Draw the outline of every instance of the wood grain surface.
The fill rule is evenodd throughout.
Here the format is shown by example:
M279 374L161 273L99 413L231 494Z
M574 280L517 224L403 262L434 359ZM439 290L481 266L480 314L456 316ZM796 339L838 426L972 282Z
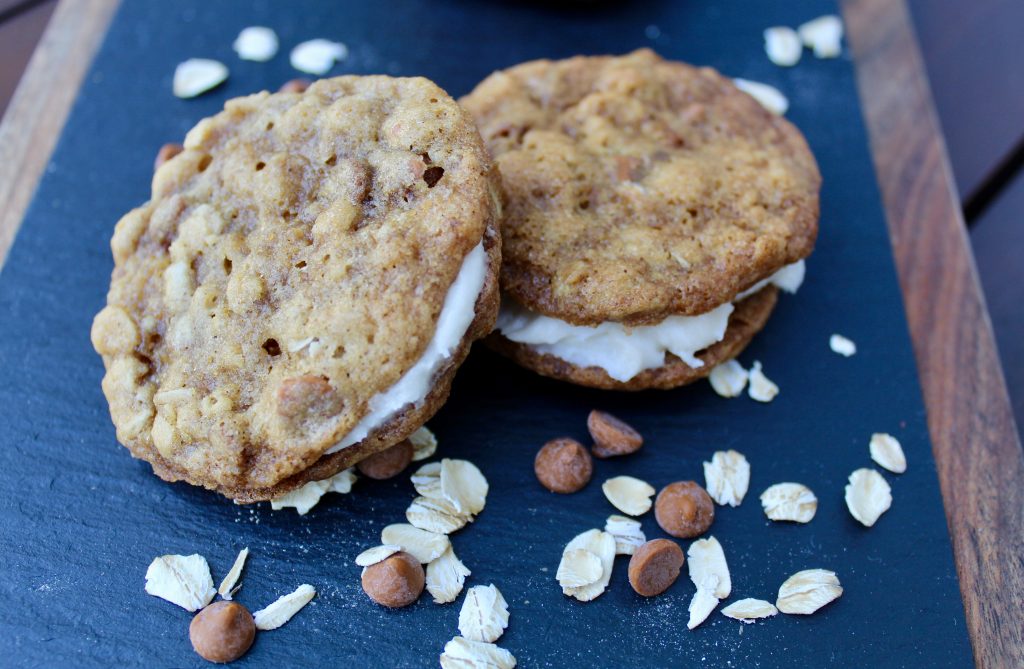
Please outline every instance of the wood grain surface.
M30 62L0 125L0 200L4 205L0 210L0 265L4 259L58 138L62 127L94 54L104 35L119 0L61 0Z
M951 175L920 56L903 0L844 0L843 9L858 70L858 78L924 392L930 428L976 661L982 667L1024 666L1024 641L1019 614L1024 595L1024 463L989 322L951 179ZM84 74L118 0L62 0L0 127L0 196L6 205L0 212L0 261L6 252L48 160Z
M976 662L979 667L1024 667L1024 640L1019 612L1024 593L1024 464L988 315L982 295L922 63L904 3L887 0L848 0L843 7L857 68L858 80L926 402L929 424Z

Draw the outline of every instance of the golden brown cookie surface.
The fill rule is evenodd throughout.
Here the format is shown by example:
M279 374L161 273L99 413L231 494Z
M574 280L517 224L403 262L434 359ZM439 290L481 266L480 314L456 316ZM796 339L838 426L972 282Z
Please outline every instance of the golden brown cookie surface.
M259 94L229 101L221 114L201 122L187 135L185 151L162 166L154 176L152 200L119 221L112 242L115 264L107 306L94 320L93 341L107 368L103 384L120 441L167 479L186 479L245 501L275 496L311 478L325 478L358 459L406 438L445 400L451 378L473 340L490 330L496 310L498 182L473 123L446 93L427 80L380 77L341 77L318 82L302 93ZM363 442L328 456L323 455L366 415L369 399L393 386L423 355L433 334L445 298L467 255L481 243L486 249L486 277L466 336L437 374L424 402L406 407Z
M532 61L492 75L461 101L475 118L486 143L498 163L509 199L503 227L502 288L528 309L581 326L613 321L649 325L673 314L694 315L710 311L773 272L810 254L816 236L820 174L802 135L784 119L773 115L715 71L663 60L647 49L620 57L577 57L561 61Z

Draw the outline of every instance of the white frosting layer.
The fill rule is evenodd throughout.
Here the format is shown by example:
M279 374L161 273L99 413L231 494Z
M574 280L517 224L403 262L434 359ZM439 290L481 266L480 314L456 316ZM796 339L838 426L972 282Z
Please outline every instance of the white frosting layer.
M432 388L435 374L459 346L475 316L475 304L486 280L488 261L487 254L481 241L465 258L458 275L446 295L433 337L420 359L389 389L376 395L369 401L368 412L347 435L327 452L332 453L361 441L409 404L417 405L422 402Z
M630 327L614 322L606 322L596 326L577 326L558 319L531 312L516 304L504 300L497 322L497 329L509 340L528 345L538 352L550 354L579 367L595 366L604 369L612 379L625 382L644 370L663 366L668 351L692 367L700 367L704 364L694 354L723 339L733 307L732 303L723 304L709 312L694 316L670 316L655 325ZM779 269L776 273L736 296L737 302L771 284L794 294L804 280L805 266L802 260Z

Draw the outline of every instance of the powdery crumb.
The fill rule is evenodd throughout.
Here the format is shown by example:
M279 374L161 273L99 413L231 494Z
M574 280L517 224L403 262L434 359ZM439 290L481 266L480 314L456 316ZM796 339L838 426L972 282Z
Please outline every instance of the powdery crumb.
M223 599L230 600L238 589L236 587L249 554L249 549L246 547L241 550L229 571L218 588L218 592Z
M799 26L797 31L804 44L812 49L816 58L834 58L839 56L842 50L841 43L844 30L842 21L837 15L824 15Z
M744 455L734 450L718 451L714 453L710 462L704 462L703 466L707 492L719 505L735 507L740 505L749 488L750 472L750 466Z
M763 33L766 53L770 61L778 66L791 67L798 63L802 55L803 47L799 36L796 31L791 28L783 26L777 26L766 29Z
M714 367L709 376L709 382L715 392L722 397L731 398L739 396L746 387L748 380L748 372L734 358Z
M609 502L619 510L631 516L638 516L647 512L652 506L651 497L657 492L651 485L639 479L628 476L619 476L606 480L602 485L602 491Z
M509 614L506 601L495 585L491 584L487 586L475 586L469 589L460 612L458 626L464 638L474 641L491 643L497 640L508 626Z
M760 402L771 402L779 393L779 387L764 375L760 361L755 361L749 373L749 380L750 382L748 392L749 397Z
M767 84L740 78L734 78L734 83L739 89L752 96L764 107L774 114L781 115L785 114L789 106L789 101L779 90Z
M874 433L870 439L869 447L871 458L879 465L891 472L901 474L907 470L907 462L900 443L894 436L884 433Z
M315 589L310 584L302 584L293 592L283 596L265 608L255 612L253 616L256 628L263 631L267 631L279 628L286 623L312 600L316 593Z
M865 468L860 468L849 475L849 482L845 488L845 500L850 513L857 520L866 527L872 527L881 515L889 509L892 503L891 488L882 476L876 470Z
M173 93L178 98L193 98L216 87L225 81L229 75L229 71L226 65L216 60L193 58L180 63L175 70L172 87Z
M857 352L856 344L851 340L839 334L831 334L829 341L829 345L832 351L845 357L851 357Z
M204 557L198 554L186 555L166 555L155 558L147 569L145 591L149 594L166 600L192 612L199 610L208 604L216 595L208 563Z
M426 574L426 588L433 597L435 603L441 604L453 602L462 591L466 577L472 573L457 557L450 545L442 555L427 565Z
M299 44L291 51L290 60L292 67L303 72L316 75L324 75L333 67L336 62L347 58L348 50L345 44L322 39L314 39Z
M279 48L279 42L275 31L268 27L252 26L243 29L233 43L233 47L240 59L259 62L267 62L275 56Z

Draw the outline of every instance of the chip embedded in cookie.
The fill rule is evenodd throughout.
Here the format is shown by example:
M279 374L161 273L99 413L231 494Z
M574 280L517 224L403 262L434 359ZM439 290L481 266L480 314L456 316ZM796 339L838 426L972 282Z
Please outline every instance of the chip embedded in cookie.
M319 81L303 92L262 93L229 101L222 112L199 123L187 136L183 149L154 174L151 201L122 217L111 241L115 264L106 306L93 321L92 340L107 369L102 385L120 441L166 480L187 480L243 502L274 498L309 481L323 479L410 436L446 401L453 375L474 341L492 330L498 303L500 182L471 118L443 90L424 78L344 77Z
M577 57L561 61L531 61L491 75L460 101L473 116L500 170L508 199L503 223L502 310L490 344L524 366L545 375L593 387L632 390L676 387L706 376L716 364L733 358L764 325L776 301L778 288L793 292L803 280L803 259L811 253L817 232L820 174L804 138L788 121L770 113L718 72L661 59L648 49L619 57Z

